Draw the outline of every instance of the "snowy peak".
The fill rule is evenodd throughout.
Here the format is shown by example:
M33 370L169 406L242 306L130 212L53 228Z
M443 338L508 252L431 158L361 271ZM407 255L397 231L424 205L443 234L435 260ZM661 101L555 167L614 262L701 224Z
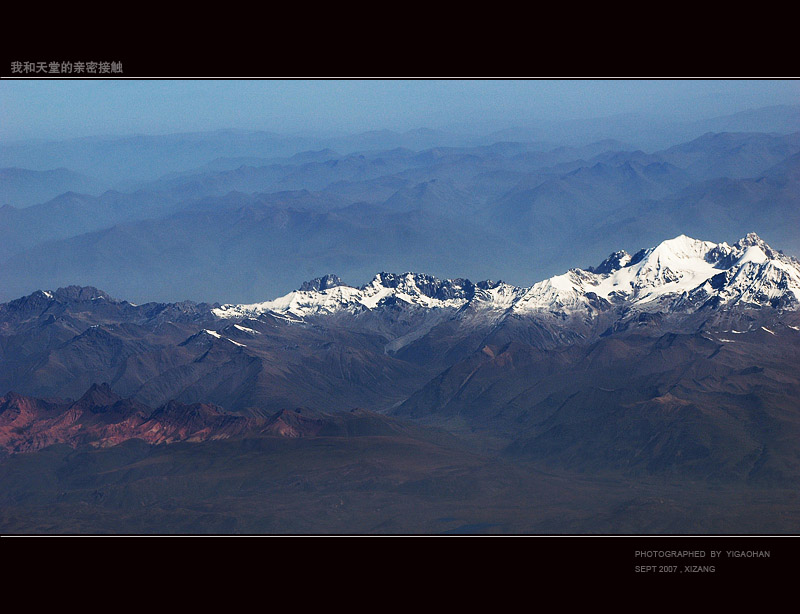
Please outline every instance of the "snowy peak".
M589 267L588 272L599 274L608 274L620 269L627 265L631 262L632 258L626 251L620 250L612 254L597 267Z
M615 252L597 268L584 271L577 269L534 285L515 308L522 311L531 310L566 312L596 306L596 298L640 311L692 311L705 306L718 307L725 304L762 305L789 308L800 300L800 262L773 249L754 233L750 233L732 246L694 239L683 235L663 242L656 247L641 251L630 259L625 252Z
M655 294L678 292L694 287L713 275L714 263L707 257L717 245L711 242L698 240L682 235L673 239L665 241L656 247L647 251L641 256L610 276L617 287L627 281L632 289L635 297L642 298Z
M410 273L398 274L382 272L375 276L371 282L359 288L344 285L322 286L315 288L314 282L305 283L302 288L272 301L247 305L224 305L212 311L220 318L253 317L266 313L302 318L314 315L328 315L339 312L357 313L379 307L400 304L414 305L426 308L460 308L475 295L475 286L467 279L441 280L429 275Z
M669 263L677 263L695 259L706 259L707 254L717 245L711 242L694 239L685 235L677 236L679 237L664 241L656 247L649 250L644 260Z
M358 289L344 285L340 285L320 290L297 290L271 301L253 304L241 305L228 304L212 310L215 315L221 318L257 317L262 314L270 313L291 321L302 318L307 315L328 314L344 310L351 310L356 307Z
M632 256L623 250L613 253L596 268L575 269L539 282L528 288L488 280L475 284L467 279L438 279L429 275L414 273L397 274L382 272L361 288L344 285L338 277L330 275L306 283L299 289L275 300L248 305L225 305L212 311L219 318L257 317L265 312L294 322L306 317L342 313L354 314L386 307L404 306L413 308L480 311L492 311L498 316L508 313L541 317L564 317L574 314L589 318L615 307L627 312L691 312L704 308L731 305L796 309L800 306L800 262L773 249L756 234L750 233L732 245L699 240L683 235L665 241L655 247L642 250Z
M325 290L344 285L342 281L338 276L331 274L327 274L327 275L313 279L314 280L304 282L299 289L301 291L316 291Z
M723 254L721 261L723 270L700 287L693 290L689 295L693 302L707 298L707 304L714 307L722 305L767 306L782 309L797 309L800 304L800 261L773 249L755 234L751 233L732 246L727 254Z
M779 260L787 260L791 261L792 259L785 256L780 252L773 249L755 233L748 233L745 237L741 239L733 246L736 251L743 254L749 251L753 253L760 253L764 259Z
M438 301L443 301L463 299L468 300L474 296L475 286L468 280L464 279L440 280L430 275L411 273L399 275L391 273L381 272L368 284L361 289L380 292L382 288L391 290L394 295L406 298L408 302L415 302L419 300L426 303L425 298Z

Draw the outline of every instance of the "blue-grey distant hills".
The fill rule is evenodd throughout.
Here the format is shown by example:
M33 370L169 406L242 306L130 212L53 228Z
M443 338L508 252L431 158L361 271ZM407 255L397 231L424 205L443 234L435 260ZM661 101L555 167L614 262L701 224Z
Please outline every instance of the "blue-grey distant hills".
M34 204L46 202L59 195L69 191L98 194L103 189L101 183L87 176L62 168L40 171L12 167L10 168L0 168L0 206L27 207Z
M710 134L655 152L619 149L621 143L611 140L580 147L559 147L544 151L529 143L499 143L489 146L438 147L419 151L402 148L339 155L332 148L281 158L262 166L241 165L229 170L199 169L139 184L135 191L108 191L96 196L71 191L27 208L0 208L0 298L7 299L44 287L57 287L76 283L96 285L133 299L250 301L291 290L300 271L308 278L333 270L349 280L365 282L375 270L424 270L443 277L467 275L474 279L500 275L512 283L527 284L580 263L598 262L611 244L634 251L669 234L689 233L718 240L756 230L792 253L800 252L798 235L800 134L722 133Z
M308 134L282 134L260 130L229 129L201 132L154 135L96 136L55 141L49 139L0 143L0 168L14 167L41 171L64 168L95 178L108 189L130 188L138 182L154 180L169 173L180 173L216 163L219 170L230 170L242 165L289 158L301 152L333 150L343 155L372 150L408 149L418 151L442 147L451 148L489 146L503 142L525 143L542 152L561 147L583 147L591 143L614 141L625 144L624 149L662 150L677 143L687 142L709 132L756 132L786 134L800 131L800 104L753 109L733 115L689 122L677 122L640 114L627 114L601 118L564 121L540 121L532 118L523 125L500 129L479 129L472 125L456 125L443 129L422 128L404 131L376 130L353 134L316 135ZM238 159L242 162L233 167L225 160Z

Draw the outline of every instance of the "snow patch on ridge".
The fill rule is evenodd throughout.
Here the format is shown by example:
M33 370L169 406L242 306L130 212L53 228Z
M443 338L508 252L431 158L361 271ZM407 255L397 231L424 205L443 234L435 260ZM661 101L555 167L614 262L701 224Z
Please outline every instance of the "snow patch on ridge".
M238 330L242 331L249 334L257 335L261 334L260 332L250 328L242 326L238 324L235 324L234 327Z

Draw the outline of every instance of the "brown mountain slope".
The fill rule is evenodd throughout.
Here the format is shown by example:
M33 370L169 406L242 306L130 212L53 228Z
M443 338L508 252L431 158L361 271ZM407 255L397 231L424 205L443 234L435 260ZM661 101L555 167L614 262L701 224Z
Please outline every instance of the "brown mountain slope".
M789 325L737 334L724 331L654 337L632 334L609 337L590 345L543 351L513 342L503 347L488 346L468 359L453 366L393 411L396 416L414 418L475 438L495 436L510 444L506 452L513 458L541 461L549 466L596 472L621 470L627 474L680 474L706 478L787 482L800 480L800 374L800 333Z

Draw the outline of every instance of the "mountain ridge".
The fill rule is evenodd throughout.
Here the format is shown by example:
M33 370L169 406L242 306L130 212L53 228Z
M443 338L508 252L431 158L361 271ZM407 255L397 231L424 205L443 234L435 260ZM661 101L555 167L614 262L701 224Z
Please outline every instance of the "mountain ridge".
M340 410L359 405L379 412L390 410L446 370L472 356L494 355L510 343L520 343L542 351L557 351L574 346L585 348L598 341L640 335L655 339L671 334L711 334L718 346L731 345L733 334L766 330L790 340L800 327L800 267L796 260L775 250L753 233L731 245L691 239L683 235L637 253L616 252L595 269L575 269L525 288L488 280L475 283L462 278L441 280L429 275L380 273L359 289L345 285L334 275L323 276L272 302L241 306L186 302L135 304L113 298L96 288L71 287L54 291L40 291L0 306L0 391L14 390L38 397L79 398L94 381L107 381L120 395L154 407L175 400L185 404L209 402L239 414L302 406Z
M270 414L245 416L228 412L212 404L204 403L185 404L172 400L154 409L133 399L120 397L107 383L94 384L76 401L35 398L10 392L0 398L0 453L31 453L56 444L65 444L74 448L84 446L100 448L115 446L135 438L151 445L165 445L181 442L200 442L232 438L275 437L291 438L312 437L406 437L459 446L458 440L436 430L419 427L407 422L360 408L334 413L304 408L282 409Z
M393 300L430 308L466 309L474 300L488 308L510 309L519 312L566 312L584 307L602 311L604 306L626 301L639 308L656 299L672 299L675 308L697 305L701 308L713 299L717 304L742 301L757 305L766 302L795 309L800 299L800 261L772 248L755 233L750 233L732 245L697 240L683 235L665 241L655 247L641 250L632 256L623 251L614 252L596 268L574 269L525 287L487 280L476 283L461 278L440 280L430 275L410 272L402 274L378 273L371 282L359 287L348 286L333 274L303 284L300 289L270 301L246 305L226 304L211 310L218 318L254 317L269 312L298 317L331 314L344 310L354 313L372 309Z

